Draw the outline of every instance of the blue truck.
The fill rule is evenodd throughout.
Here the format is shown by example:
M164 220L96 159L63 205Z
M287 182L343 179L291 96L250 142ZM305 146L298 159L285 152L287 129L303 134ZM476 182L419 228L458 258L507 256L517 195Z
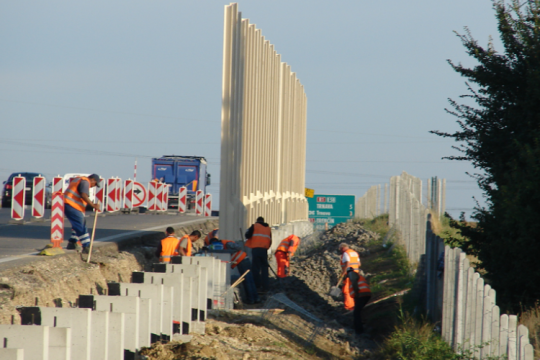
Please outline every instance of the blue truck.
M195 198L195 192L200 189L206 194L206 186L211 185L211 175L207 173L207 163L205 157L195 156L187 156L165 155L161 157L152 159L152 179L156 179L171 185L168 199L168 206L173 208L178 206L178 199L179 189L184 186L187 187L188 209L194 208Z

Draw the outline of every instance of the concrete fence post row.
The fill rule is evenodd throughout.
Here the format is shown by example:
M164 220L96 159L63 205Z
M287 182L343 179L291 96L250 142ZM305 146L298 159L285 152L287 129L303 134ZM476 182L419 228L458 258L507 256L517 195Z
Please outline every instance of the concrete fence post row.
M230 285L230 254L209 254L209 256L173 257L170 263L154 264L153 272L133 272L131 283L108 283L107 295L80 295L77 308L20 307L21 325L0 325L0 360L134 360L142 347L148 347L155 342L167 342L171 340L189 341L191 333L204 334L208 310L233 307L232 294L223 294Z

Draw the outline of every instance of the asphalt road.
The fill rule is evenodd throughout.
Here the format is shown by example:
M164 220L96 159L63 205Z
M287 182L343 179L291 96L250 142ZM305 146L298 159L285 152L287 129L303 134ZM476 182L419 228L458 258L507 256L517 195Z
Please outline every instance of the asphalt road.
M20 225L10 224L10 209L0 208L0 263L14 260L33 255L50 243L50 209L45 213L46 221L30 221L29 210L27 210L24 224ZM174 212L170 214L157 215L149 214L122 214L99 216L97 221L95 241L113 241L117 238L146 231L164 231L167 226L178 226L203 219L202 217L193 215L179 215ZM66 246L71 233L71 224L65 219L64 242L62 246ZM95 215L91 212L87 212L86 216L87 226L91 235Z

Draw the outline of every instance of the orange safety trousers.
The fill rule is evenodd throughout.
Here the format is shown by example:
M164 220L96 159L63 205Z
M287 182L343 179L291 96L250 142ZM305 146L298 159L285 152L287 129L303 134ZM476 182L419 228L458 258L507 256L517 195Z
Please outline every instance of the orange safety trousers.
M342 289L344 300L344 306L346 310L353 310L355 306L355 302L353 297L351 297L349 288L351 284L351 282L347 274L344 280L344 284Z
M277 251L275 254L277 265L277 275L279 278L283 278L287 276L288 276L289 270L289 261L287 253L286 253L282 251Z

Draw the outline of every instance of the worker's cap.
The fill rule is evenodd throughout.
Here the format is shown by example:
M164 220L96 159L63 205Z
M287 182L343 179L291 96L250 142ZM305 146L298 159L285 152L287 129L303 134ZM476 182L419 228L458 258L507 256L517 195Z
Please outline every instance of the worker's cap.
M96 186L98 186L99 188L100 179L99 175L95 174L92 174L87 178L92 179L96 181Z

